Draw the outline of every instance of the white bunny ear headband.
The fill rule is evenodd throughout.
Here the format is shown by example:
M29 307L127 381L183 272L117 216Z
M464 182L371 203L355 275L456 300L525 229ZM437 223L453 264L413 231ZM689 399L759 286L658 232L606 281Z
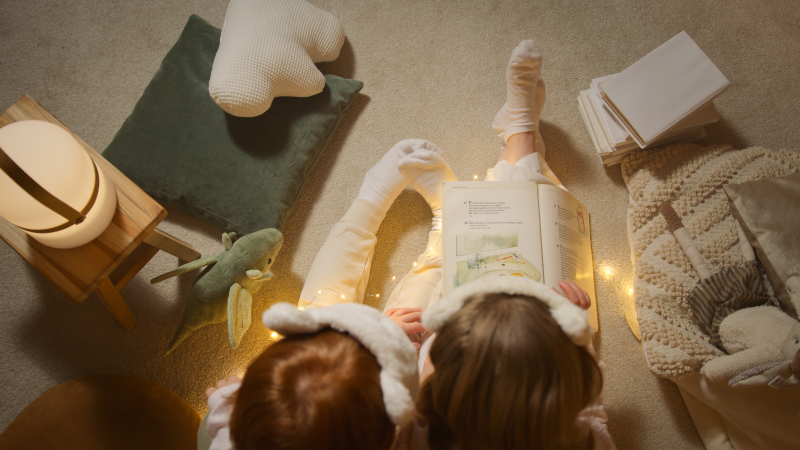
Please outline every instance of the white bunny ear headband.
M376 358L381 367L380 380L385 409L394 424L400 426L404 425L414 417L415 401L419 387L416 350L404 332L390 319L372 307L352 303L335 305L317 309L301 310L287 303L277 303L263 313L262 321L265 326L284 336L299 334L313 333L329 327L341 332L345 332L365 346Z
M422 313L422 323L430 332L438 332L445 323L464 306L466 300L476 294L501 293L512 295L526 295L534 297L542 301L548 306L553 317L567 336L576 346L584 346L589 344L593 335L593 331L588 323L588 317L585 311L540 282L524 278L491 276L481 278L459 287Z

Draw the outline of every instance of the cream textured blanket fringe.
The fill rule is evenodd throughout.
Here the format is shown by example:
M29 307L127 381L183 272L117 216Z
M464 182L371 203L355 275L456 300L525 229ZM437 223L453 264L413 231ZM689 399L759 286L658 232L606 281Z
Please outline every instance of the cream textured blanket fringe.
M745 263L738 246L738 237L723 186L764 178L781 176L800 171L800 153L783 150L777 151L756 147L736 151L725 145L702 147L692 144L683 144L655 150L634 152L622 163L622 175L629 192L627 224L634 269L634 297L642 346L649 369L658 376L675 377L698 371L707 361L724 354L712 345L694 321L686 296L700 280L660 214L659 205L668 200L680 216L713 273L726 268Z

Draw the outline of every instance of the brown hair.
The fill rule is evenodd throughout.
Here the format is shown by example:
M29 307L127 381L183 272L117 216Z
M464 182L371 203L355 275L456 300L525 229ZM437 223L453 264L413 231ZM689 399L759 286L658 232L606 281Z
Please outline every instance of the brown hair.
M379 379L380 367L375 357L357 341L345 334L327 328L319 333L290 336L270 346L250 364L236 396L234 409L230 419L231 440L237 450L265 449L276 450L326 449L370 450L391 448L395 427L386 413Z
M592 445L591 435L577 424L577 416L601 391L602 379L597 363L585 348L574 345L557 324L544 303L533 297L492 293L473 296L439 331L430 351L430 356L435 370L422 386L417 405L420 412L430 426L429 439L432 448L439 450L501 449L506 450L585 448Z

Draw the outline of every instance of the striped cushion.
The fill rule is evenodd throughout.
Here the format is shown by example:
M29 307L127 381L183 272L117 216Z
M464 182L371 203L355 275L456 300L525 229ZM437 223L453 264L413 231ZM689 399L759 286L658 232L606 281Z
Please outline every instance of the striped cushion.
M719 272L701 281L688 296L689 305L696 320L705 333L711 336L711 343L725 351L719 336L719 326L723 319L735 311L745 308L763 305L769 303L777 307L777 302L768 295L762 283L757 261L751 261L740 267L732 267Z

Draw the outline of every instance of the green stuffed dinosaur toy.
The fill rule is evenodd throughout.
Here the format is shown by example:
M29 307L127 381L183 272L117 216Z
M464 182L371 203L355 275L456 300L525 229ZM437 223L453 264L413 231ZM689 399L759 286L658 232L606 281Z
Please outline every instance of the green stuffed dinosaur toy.
M150 280L151 285L208 265L199 275L188 296L183 312L181 322L166 352L167 355L173 350L196 329L206 325L224 322L227 317L229 342L232 348L237 347L244 333L250 325L251 317L252 296L272 274L268 272L283 244L283 238L280 231L271 228L257 231L238 238L235 233L223 234L222 239L225 249L220 255L201 258L183 265L174 270Z

